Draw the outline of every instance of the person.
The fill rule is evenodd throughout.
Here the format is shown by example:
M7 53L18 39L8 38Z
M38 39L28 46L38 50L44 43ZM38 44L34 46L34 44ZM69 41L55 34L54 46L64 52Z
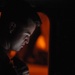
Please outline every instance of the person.
M5 3L4 7L3 7L1 12L0 27L0 75L29 75L29 70L27 65L21 60L16 56L16 54L13 56L11 55L11 51L16 51L16 52L20 51L23 47L24 45L28 44L30 37L33 33L37 27L41 25L41 21L36 11L26 2L22 0L7 0Z

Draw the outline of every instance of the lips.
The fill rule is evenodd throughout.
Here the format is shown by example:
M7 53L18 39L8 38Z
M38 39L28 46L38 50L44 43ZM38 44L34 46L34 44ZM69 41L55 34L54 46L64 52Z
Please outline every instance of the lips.
M24 46L21 46L22 49Z
M25 42L23 42L21 46L24 46L25 44Z

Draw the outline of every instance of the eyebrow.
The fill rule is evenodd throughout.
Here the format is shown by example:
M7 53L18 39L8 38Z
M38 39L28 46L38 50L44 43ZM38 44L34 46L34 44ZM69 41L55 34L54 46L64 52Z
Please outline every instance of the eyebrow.
M26 31L24 33L32 34L28 31L27 32L25 28L22 29Z
M26 33L31 34L30 32L26 32Z
M31 33L29 32L25 32L22 34L26 34L31 35Z

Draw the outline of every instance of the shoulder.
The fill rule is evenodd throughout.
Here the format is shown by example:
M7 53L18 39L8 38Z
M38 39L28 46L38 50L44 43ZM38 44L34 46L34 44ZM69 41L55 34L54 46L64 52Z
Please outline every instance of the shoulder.
M14 66L16 70L19 74L22 74L24 75L27 74L25 75L29 74L29 70L27 64L21 60L17 57L15 57L11 60L13 60Z

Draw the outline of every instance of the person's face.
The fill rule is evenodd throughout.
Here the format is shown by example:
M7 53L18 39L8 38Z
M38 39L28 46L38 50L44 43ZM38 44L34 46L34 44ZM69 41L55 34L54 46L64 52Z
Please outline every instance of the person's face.
M31 21L27 23L29 24L33 24L29 26L24 28L23 26L22 30L17 36L11 43L11 48L10 46L11 50L15 50L18 51L22 48L24 48L22 47L26 44L28 44L30 37L34 31L36 27L35 23L31 20Z

